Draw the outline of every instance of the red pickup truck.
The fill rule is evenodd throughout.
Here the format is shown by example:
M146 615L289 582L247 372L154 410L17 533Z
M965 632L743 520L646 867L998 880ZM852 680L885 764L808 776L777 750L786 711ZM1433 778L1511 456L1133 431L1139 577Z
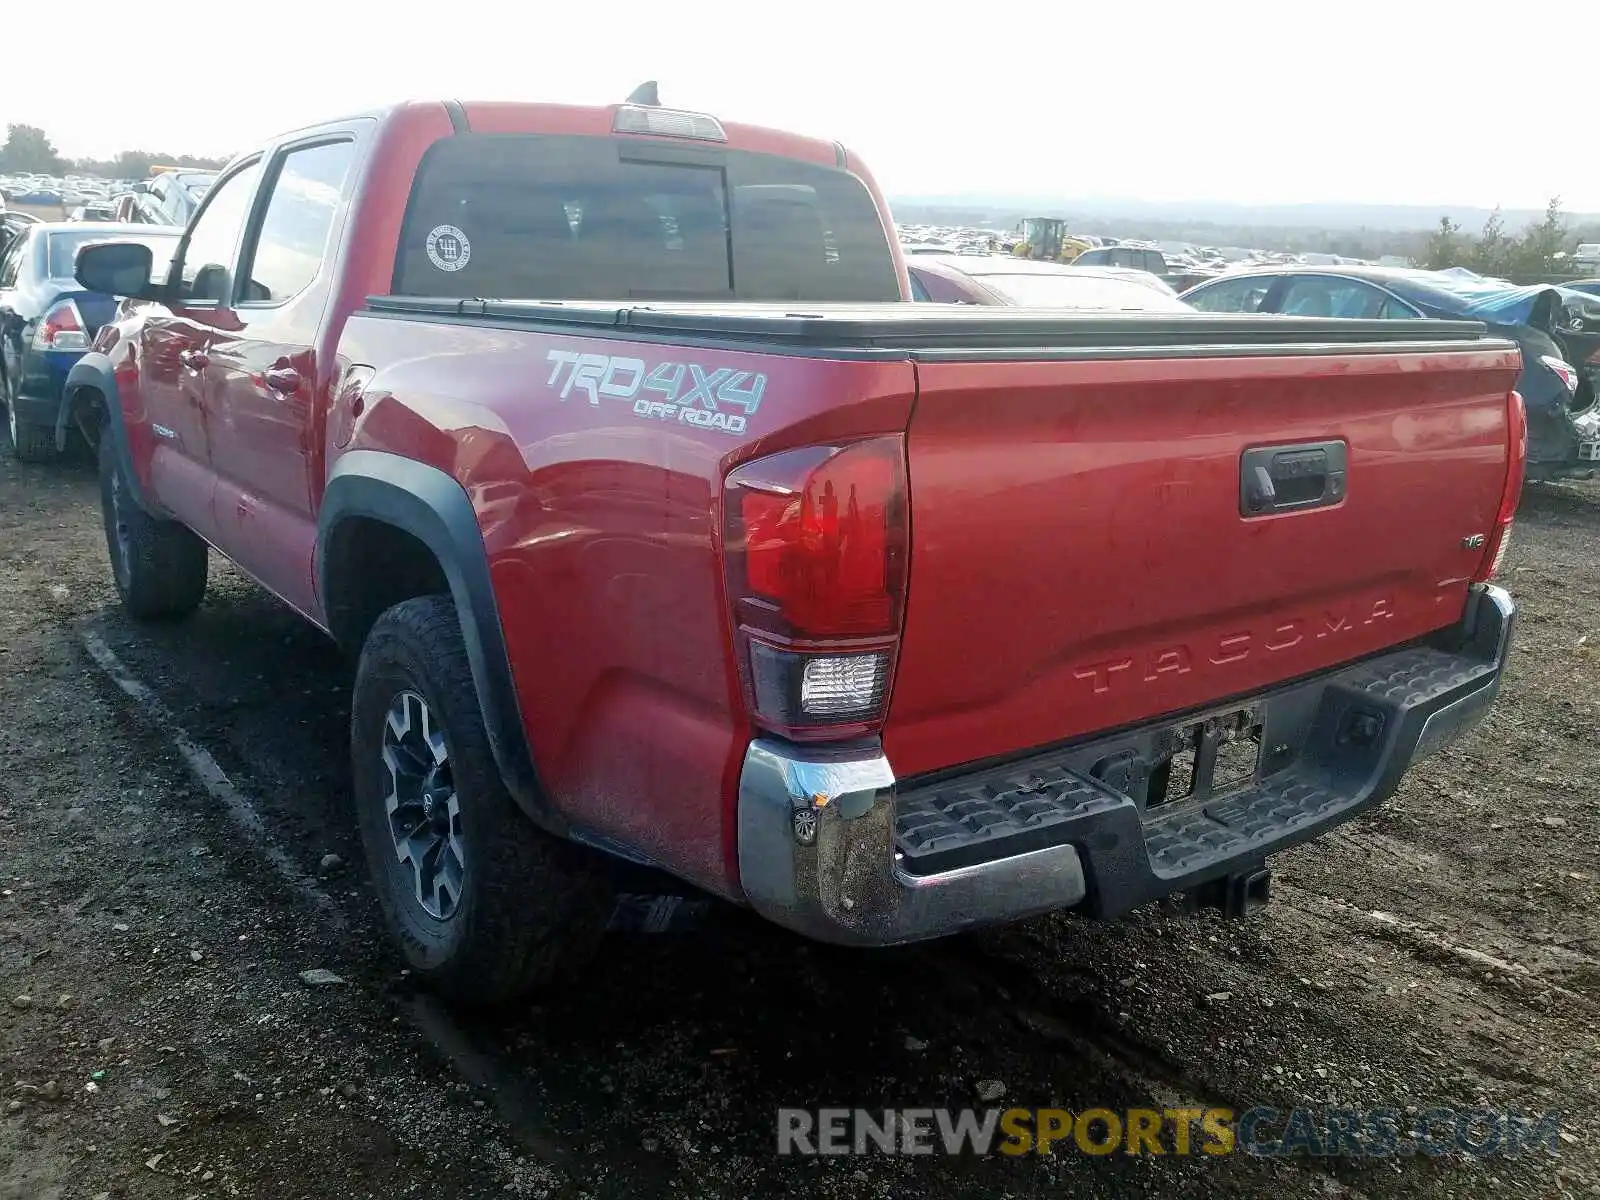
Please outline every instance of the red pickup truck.
M1496 693L1512 627L1512 601L1489 581L1505 548L1524 461L1517 351L1469 323L1064 312L913 304L885 206L866 168L841 146L637 102L604 107L419 102L291 133L233 162L213 184L162 279L141 244L107 242L80 252L83 285L129 297L70 377L59 437L77 427L99 448L110 559L124 606L138 618L180 618L202 602L211 546L357 655L350 735L359 826L386 915L414 970L456 996L490 1002L551 981L594 943L616 904L605 856L642 863L818 939L864 945L899 943L1062 908L1109 917L1169 894L1242 914L1267 899L1266 860L1390 795L1409 764L1478 718Z

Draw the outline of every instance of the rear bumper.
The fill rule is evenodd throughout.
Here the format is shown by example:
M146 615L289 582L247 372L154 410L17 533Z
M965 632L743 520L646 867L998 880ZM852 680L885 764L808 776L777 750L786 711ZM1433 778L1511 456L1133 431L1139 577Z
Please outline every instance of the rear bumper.
M1589 478L1600 466L1600 458L1595 455L1596 442L1600 440L1600 409L1592 407L1575 413L1567 405L1564 389L1555 404L1542 409L1530 408L1527 477L1533 481L1570 477Z
M31 424L45 425L53 429L56 425L69 372L84 354L82 350L58 351L37 349L24 355L15 396L18 418Z
M823 750L759 739L747 750L739 790L739 864L742 888L753 907L769 919L821 941L886 946L1068 907L1108 918L1155 899L1249 871L1265 858L1361 813L1390 795L1409 766L1476 724L1496 695L1513 632L1515 605L1497 586L1475 587L1462 623L1423 646L1407 648L1217 709L1016 761L900 784L878 744ZM1151 765L1170 755L1177 729L1197 730L1212 746L1243 713L1261 726L1261 753L1255 778L1201 800L1147 805Z

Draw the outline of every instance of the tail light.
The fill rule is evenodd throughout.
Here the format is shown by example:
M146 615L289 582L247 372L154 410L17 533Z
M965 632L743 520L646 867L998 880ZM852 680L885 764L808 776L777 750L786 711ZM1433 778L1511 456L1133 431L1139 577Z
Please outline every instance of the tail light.
M1553 356L1546 355L1540 357L1540 361L1559 378L1567 389L1569 393L1577 390L1579 379L1578 371L1563 359Z
M34 349L57 350L87 349L89 345L88 332L75 303L69 299L59 302L50 308L39 321L33 336Z
M1474 582L1483 582L1492 578L1499 572L1510 545L1512 527L1524 480L1527 460L1527 424L1524 400L1518 392L1512 390L1507 400L1508 450L1507 471L1494 526L1488 535L1481 566L1473 577Z
M753 720L768 730L798 740L859 736L882 725L902 622L908 557L908 526L904 440L897 435L844 444L809 447L783 452L743 465L727 477L724 493L724 543L738 659Z

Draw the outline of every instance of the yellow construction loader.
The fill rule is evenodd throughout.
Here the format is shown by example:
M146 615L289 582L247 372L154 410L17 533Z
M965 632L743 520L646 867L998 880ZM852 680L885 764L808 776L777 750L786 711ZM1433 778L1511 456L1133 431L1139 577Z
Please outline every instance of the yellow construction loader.
M1065 223L1062 219L1037 217L1024 219L1021 223L1022 239L1012 248L1015 256L1037 260L1070 263L1086 250L1092 248L1090 243L1067 233Z

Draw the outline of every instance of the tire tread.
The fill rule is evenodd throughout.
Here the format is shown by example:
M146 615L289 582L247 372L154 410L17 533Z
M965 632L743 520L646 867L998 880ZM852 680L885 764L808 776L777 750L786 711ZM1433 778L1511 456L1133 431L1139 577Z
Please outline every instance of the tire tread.
M18 460L27 463L42 463L52 460L56 454L54 429L44 425L22 421L19 417L15 426L15 435L12 440L14 453Z
M123 515L129 530L130 559L127 586L119 578L115 582L124 607L135 619L174 620L192 614L205 597L208 575L208 546L197 534L178 522L159 519L143 511L128 496ZM110 474L123 469L110 438L102 435L99 451L103 514L109 554L115 556L110 493Z
M381 873L394 870L392 849L377 812L361 812L363 841L382 907L415 972L455 1000L478 1005L495 1005L554 984L592 955L609 914L610 891L584 850L540 830L518 807L501 779L490 747L456 609L448 596L427 596L404 601L387 610L374 625L362 650L352 711L352 749L358 806L381 806L380 789L363 789L363 771L376 776L363 722L386 710L393 694L386 687L372 692L387 670L410 659L423 665L415 684L444 722L456 786L468 824L469 884L458 919L469 922L452 952L439 964L426 963L427 945L408 927L415 918L399 904Z

